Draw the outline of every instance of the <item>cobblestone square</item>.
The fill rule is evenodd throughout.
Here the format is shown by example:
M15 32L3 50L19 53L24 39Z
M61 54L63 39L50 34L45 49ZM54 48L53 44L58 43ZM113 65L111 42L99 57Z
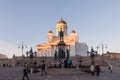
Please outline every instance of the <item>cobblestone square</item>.
M113 73L109 73L111 72L106 68L108 67L102 67L101 69L102 71L100 75L101 76L92 76L92 75L88 73L82 74L74 74L76 75L72 74L70 75L69 73L68 75L66 74L67 75L63 74L57 75L58 74L54 75L56 74L52 75L54 74L43 75L42 77L40 73L29 73L29 76L30 80L120 80L120 68L117 67L113 68ZM22 73L22 69L24 68L20 67L9 67L11 68L5 67L6 68L0 67L0 80L23 80L21 79L23 74Z

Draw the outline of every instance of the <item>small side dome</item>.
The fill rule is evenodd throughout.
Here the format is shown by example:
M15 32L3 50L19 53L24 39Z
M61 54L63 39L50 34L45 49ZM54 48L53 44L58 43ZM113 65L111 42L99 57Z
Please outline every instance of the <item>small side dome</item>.
M51 31L47 32L50 33L54 33Z
M71 33L76 33L75 30L72 30Z

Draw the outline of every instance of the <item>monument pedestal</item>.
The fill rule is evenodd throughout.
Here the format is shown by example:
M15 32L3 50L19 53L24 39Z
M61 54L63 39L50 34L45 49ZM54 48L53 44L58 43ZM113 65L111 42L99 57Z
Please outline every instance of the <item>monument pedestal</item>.
M65 58L65 47L66 43L65 45L64 41L60 41L58 44L58 57L61 58Z
M65 51L65 47L66 43L65 45L64 41L60 41L58 44L58 49L63 49L61 50Z

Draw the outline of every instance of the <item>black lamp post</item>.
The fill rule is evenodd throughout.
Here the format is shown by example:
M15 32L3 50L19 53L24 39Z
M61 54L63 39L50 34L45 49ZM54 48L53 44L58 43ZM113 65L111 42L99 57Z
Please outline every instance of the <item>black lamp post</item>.
M29 52L30 54L30 59L33 59L34 55L33 56L33 51L32 46Z
M36 58L37 56L37 52L35 50L34 54Z
M101 45L102 51L102 56L104 53L104 48L107 48L107 45L105 44L103 44L103 41Z
M26 55L28 57L29 52L27 50Z
M28 53L30 54L30 58L33 59L31 58L37 57L37 52L35 51L33 52L32 46L30 50Z
M93 47L91 47L91 51L90 52L88 51L86 52L90 54L91 62L91 64L94 64L94 59L95 55L97 52L98 51L94 51Z
M22 44L19 45L18 48L21 48L22 52L22 56L24 56L23 52L25 47L26 49L27 47L24 43L23 45L23 41Z

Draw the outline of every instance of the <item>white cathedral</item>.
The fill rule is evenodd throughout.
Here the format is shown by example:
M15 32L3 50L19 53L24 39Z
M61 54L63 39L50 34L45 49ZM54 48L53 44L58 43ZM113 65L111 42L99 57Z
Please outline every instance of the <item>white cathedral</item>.
M59 33L61 29L62 29L62 30L64 34L63 38L66 45L65 44L65 49L68 49L70 52L70 56L87 56L88 47L86 43L79 43L79 37L73 29L70 34L69 36L67 33L67 31L68 27L66 22L61 18L57 23L56 26L56 35L54 35L52 31L49 31L47 35L48 42L46 43L39 44L36 46L37 50L37 56L40 57L45 56L50 57L54 56L55 52L56 49L58 52L58 44L60 40Z

